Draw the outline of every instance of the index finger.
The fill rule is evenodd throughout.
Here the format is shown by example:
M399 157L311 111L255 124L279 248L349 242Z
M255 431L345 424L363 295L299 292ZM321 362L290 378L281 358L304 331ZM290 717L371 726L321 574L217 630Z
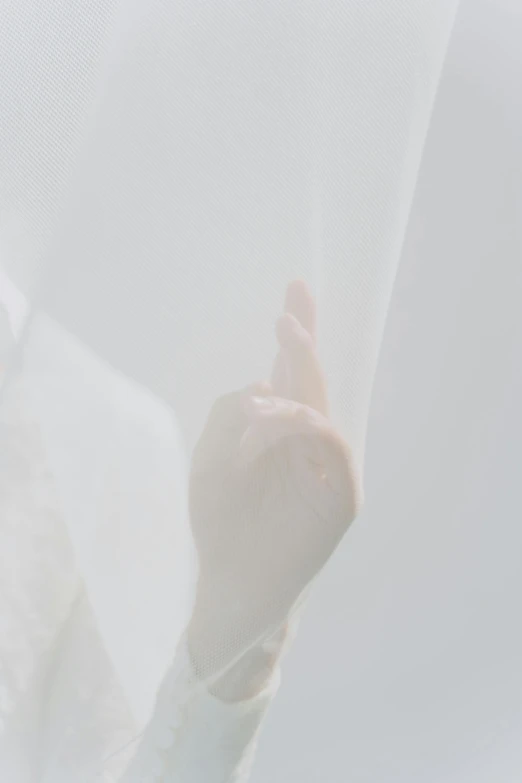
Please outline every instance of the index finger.
M314 298L307 283L301 279L296 279L289 284L287 288L284 311L294 316L310 335L315 343L316 337L316 306Z

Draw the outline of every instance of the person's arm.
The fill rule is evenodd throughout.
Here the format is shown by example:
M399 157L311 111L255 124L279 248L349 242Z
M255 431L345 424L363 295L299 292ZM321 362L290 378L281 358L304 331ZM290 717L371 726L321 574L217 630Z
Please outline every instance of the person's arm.
M191 523L199 554L200 570L194 610L174 665L160 688L156 710L123 783L247 783L262 721L279 685L281 657L295 631L309 588L344 534L360 506L361 494L348 448L329 422L325 380L315 350L315 305L305 285L296 282L288 288L285 317L277 324L280 347L272 384L259 384L217 400L192 458L190 493Z

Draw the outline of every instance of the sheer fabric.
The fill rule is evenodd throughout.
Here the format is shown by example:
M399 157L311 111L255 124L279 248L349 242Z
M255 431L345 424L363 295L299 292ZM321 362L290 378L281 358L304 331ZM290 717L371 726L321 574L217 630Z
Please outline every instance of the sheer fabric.
M76 589L54 588L73 613L87 601L114 685L122 723L143 730L155 712L155 699L190 614L197 568L187 520L186 479L189 456L214 398L268 375L275 347L272 331L287 280L298 276L308 279L319 302L319 347L329 383L333 418L352 448L358 472L363 474L366 419L383 327L436 88L457 4L456 0L378 0L374 2L226 2L149 0L78 2L11 0L1 10L0 148L0 264L12 281L32 301L32 313L5 385L4 408L17 383L24 385L64 520L58 543L45 536L53 556L70 546L67 566L55 568L61 579L79 580ZM52 619L55 667L82 665L59 635L66 607ZM29 639L26 653L36 660L45 654ZM28 531L37 540L39 522L28 516ZM78 771L88 766L77 753ZM58 698L42 693L38 703Z

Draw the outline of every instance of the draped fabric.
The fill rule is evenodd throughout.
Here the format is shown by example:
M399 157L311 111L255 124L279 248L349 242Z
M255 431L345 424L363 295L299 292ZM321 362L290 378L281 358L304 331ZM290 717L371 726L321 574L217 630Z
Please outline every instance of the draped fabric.
M22 378L56 484L66 526L59 539L72 547L75 575L85 588L102 641L137 725L143 727L152 713L155 694L189 616L197 568L188 526L186 479L189 456L214 398L268 376L275 348L273 328L288 280L305 277L318 299L319 347L329 386L333 419L353 449L358 472L363 475L366 426L372 386L388 306L436 90L458 0L284 1L134 0L7 0L0 10L0 265L15 293L20 332L24 295L31 311L6 375L5 390Z
M175 404L181 425L192 443L201 426L201 413L219 392L266 374L272 349L266 326L279 312L284 284L294 275L309 278L322 304L322 348L338 416L361 456L373 370L435 91L456 6L455 2L340 3L283 3L131 2L112 9L109 1L75 6L51 2L52 10L19 0L3 10L6 44L2 102L6 107L3 154L5 264L19 277L36 282L33 270L44 264L47 270L39 285L40 305L115 366ZM22 90L28 96L20 109L14 99Z

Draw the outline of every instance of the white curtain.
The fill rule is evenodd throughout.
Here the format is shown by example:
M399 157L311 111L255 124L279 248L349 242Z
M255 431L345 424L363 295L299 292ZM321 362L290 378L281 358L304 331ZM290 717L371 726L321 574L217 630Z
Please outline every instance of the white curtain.
M387 312L436 91L458 0L265 0L124 0L4 0L0 13L0 265L9 283L30 302L30 314L5 380L6 390L22 371L57 481L78 575L83 581L107 650L138 724L146 723L158 687L190 611L196 564L187 525L185 481L189 455L215 397L268 375L275 347L273 324L281 308L286 283L297 276L307 279L318 301L319 349L327 374L335 422L354 450L358 469L363 474L366 427L373 380ZM119 455L117 507L100 511L104 479Z

